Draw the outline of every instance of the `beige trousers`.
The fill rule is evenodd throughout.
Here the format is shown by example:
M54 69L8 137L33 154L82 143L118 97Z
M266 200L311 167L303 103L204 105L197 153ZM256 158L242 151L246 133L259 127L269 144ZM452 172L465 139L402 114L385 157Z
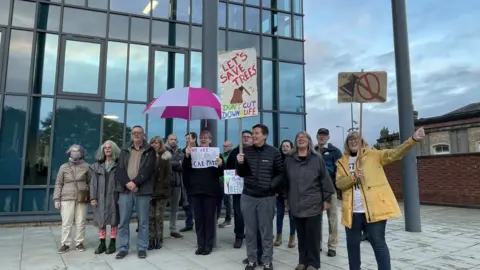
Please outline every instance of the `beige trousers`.
M335 250L338 244L338 200L336 192L333 196L332 194L330 207L326 210L328 219L329 231L328 245L328 249Z
M78 203L72 200L73 201L62 201L61 204L60 211L62 219L61 245L70 246L72 243L71 238L71 234L72 228L75 222L76 233L75 240L75 246L76 246L84 242L85 237L85 233L86 221L88 209L88 204L84 203Z

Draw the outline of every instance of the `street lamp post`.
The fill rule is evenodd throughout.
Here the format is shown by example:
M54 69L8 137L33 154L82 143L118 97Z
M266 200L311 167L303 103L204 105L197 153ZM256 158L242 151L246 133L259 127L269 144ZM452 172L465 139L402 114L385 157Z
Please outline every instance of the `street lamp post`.
M336 125L338 126L335 127L343 129L342 130L342 135L343 141L341 142L345 142L345 130L343 126Z

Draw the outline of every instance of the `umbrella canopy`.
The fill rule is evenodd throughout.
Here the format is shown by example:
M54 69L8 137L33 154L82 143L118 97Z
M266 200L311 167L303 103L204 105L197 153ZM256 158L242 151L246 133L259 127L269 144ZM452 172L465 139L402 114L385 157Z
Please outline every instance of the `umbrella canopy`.
M189 120L197 120L208 119L221 120L221 102L219 97L207 89L203 88L184 87L182 88L173 88L166 91L156 98L145 108L144 112L153 115L157 115L162 118L173 118Z

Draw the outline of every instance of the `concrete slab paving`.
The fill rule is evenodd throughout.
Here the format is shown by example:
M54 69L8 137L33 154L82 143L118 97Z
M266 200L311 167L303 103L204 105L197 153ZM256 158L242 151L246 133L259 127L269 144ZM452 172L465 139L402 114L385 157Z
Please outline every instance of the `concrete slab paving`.
M234 236L232 227L217 230L218 236L218 246L210 256L196 256L194 252L196 248L196 237L194 232L185 233L183 239L173 239L167 235L168 222L165 223L165 243L162 249L149 252L147 258L143 260L137 258L135 249L136 237L135 229L136 225L132 222L130 254L124 260L116 260L114 255L94 255L93 251L97 245L97 229L91 225L87 227L85 243L87 249L84 253L72 250L62 255L57 254L60 236L60 226L13 228L0 228L0 255L1 269L10 270L57 270L61 269L90 270L130 269L147 270L222 270L240 270L245 268L241 262L246 256L245 248L233 249ZM387 226L387 241L390 249L393 270L455 270L480 269L480 210L433 206L421 206L423 233L409 233L404 230L404 219L400 218L390 221ZM322 270L333 270L348 269L348 260L344 230L341 226L336 258L330 258L325 255L326 245L322 254ZM276 270L294 269L298 262L298 250L287 248L285 240L283 245L274 250L274 266ZM362 269L371 270L377 269L374 253L368 242L362 242ZM288 218L284 218L284 239L288 239ZM328 239L328 223L323 223L323 238Z

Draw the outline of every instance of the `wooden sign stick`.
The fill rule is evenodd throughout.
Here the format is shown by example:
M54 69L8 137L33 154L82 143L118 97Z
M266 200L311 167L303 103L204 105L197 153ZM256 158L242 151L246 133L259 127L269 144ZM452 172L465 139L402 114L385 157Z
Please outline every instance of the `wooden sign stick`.
M242 118L238 118L238 122L239 138L240 138L239 143L239 153L243 153L243 146L242 129Z

